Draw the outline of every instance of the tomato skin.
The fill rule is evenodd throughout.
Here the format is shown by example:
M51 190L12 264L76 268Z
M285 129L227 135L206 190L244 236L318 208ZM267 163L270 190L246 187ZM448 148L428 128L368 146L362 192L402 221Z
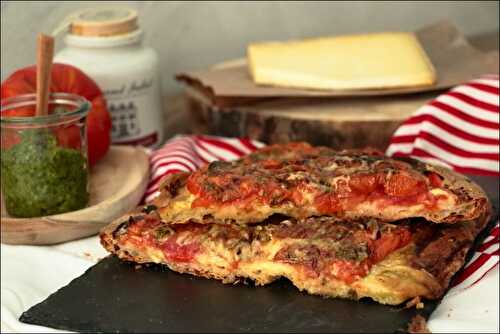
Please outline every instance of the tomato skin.
M380 239L376 240L373 246L372 253L372 259L373 263L377 263L381 261L388 255L394 251L398 249L407 245L411 240L411 234L407 229L402 229L393 232L382 235Z
M102 91L94 81L77 68L69 65L55 63L52 68L50 92L67 93L75 94L84 97L90 102L92 106L87 118L88 157L90 166L92 166L106 154L109 148L111 141L110 133L111 129L111 120ZM1 85L0 91L2 99L36 92L36 66L34 65L19 70L10 75ZM69 127L71 128L57 130L57 137L60 144L70 147L77 147L79 144L79 136L78 129ZM35 111L34 108L21 108L9 112L6 116L34 116Z
M370 265L366 262L356 263L351 262L342 260L337 260L332 263L332 272L335 277L349 284L367 275L370 269Z
M342 205L340 201L337 196L333 193L326 193L316 196L315 201L315 205L318 211L322 214L333 214L342 211Z
M429 172L427 175L430 185L436 188L442 187L443 181L443 180L438 174L433 172Z
M201 247L199 243L195 242L183 245L177 244L177 236L172 236L162 245L160 246L166 258L171 261L179 263L186 263L191 262L199 251Z
M279 161L274 159L266 159L259 163L266 169L278 169L282 168L283 163Z
M360 194L367 195L377 190L380 186L381 182L380 180L383 180L384 175L381 173L359 173L359 174L352 176L349 182L349 186L352 191Z
M411 174L408 172L402 171L389 177L384 186L384 191L387 195L394 196L402 197L407 196L414 196L427 191L427 186L424 178L420 175L415 173Z

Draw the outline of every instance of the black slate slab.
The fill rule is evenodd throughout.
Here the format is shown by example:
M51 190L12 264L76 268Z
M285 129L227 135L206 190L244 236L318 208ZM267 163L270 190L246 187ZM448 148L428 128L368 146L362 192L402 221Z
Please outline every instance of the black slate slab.
M281 280L264 287L255 287L251 284L225 285L219 282L175 273L162 266L153 266L137 270L133 264L120 262L114 255L104 259L67 285L21 315L20 321L27 323L74 331L89 332L207 332L215 333L228 332L293 332L388 333L406 330L408 322L417 312L427 319L440 301L425 301L425 308L420 310L380 305L369 300L363 300L359 302L337 299L326 299L301 293L289 281ZM498 193L499 179L488 177L473 178L485 188L498 212ZM475 243L480 242L487 233L486 229Z

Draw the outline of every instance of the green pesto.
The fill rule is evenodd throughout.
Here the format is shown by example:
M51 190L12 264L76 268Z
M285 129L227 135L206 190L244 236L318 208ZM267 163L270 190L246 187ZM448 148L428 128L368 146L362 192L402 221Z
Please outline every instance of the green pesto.
M89 198L87 186L87 163L86 159L79 150L61 147L57 145L57 141L53 134L46 130L24 130L21 134L21 141L10 148L1 150L1 184L7 211L13 217L35 217L62 213L77 210L83 208L87 205Z

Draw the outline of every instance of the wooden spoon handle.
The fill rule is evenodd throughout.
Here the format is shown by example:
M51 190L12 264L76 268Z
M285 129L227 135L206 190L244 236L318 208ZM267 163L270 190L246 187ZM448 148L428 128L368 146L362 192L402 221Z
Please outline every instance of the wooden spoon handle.
M37 58L37 73L36 102L37 100L36 109L36 116L43 116L48 114L48 107L49 95L51 80L51 72L54 50L54 38L40 33L38 37Z

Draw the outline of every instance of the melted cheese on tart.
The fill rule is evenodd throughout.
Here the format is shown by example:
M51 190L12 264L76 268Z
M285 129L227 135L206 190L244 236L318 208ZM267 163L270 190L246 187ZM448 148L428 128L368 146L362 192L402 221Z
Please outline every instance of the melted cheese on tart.
M320 215L333 215L347 218L376 217L386 220L395 220L413 217L423 217L433 222L454 221L455 217L473 219L480 215L479 211L462 209L478 200L461 187L458 192L466 192L460 199L452 189L453 185L437 169L419 162L409 163L385 157L357 154L339 153L328 149L311 147L306 145L292 146L288 151L286 145L276 145L232 162L213 162L188 176L185 184L163 203L159 205L159 212L163 219L175 223L182 223L192 220L202 223L207 216L220 222L233 221L240 223L252 223L261 221L273 214L283 214L298 218Z
M386 258L373 266L366 276L352 283L347 283L334 277L321 274L317 277L311 277L295 266L270 260L271 254L275 254L284 246L279 243L274 243L269 249L263 250L268 259L260 257L239 263L235 270L233 264L237 257L230 251L222 247L216 247L210 251L198 254L189 266L188 272L210 273L211 277L219 278L229 283L238 278L250 278L258 285L265 285L281 277L286 277L298 288L312 294L317 294L330 297L338 297L359 299L367 296L380 303L396 305L416 296L421 296L435 299L442 289L433 276L425 271L418 270L410 265L408 255L412 253L412 245L391 254ZM175 271L180 267L166 259L162 252L150 247L145 247L145 262L152 262L160 264L165 264Z
M407 227L373 221L364 223L356 222L346 223L330 217L312 218L300 222L284 220L277 225L261 225L256 227L209 224L192 224L172 226L158 221L140 222L116 239L119 251L113 250L120 256L134 256L135 261L165 264L174 270L193 273L232 282L240 278L250 278L260 285L269 283L280 277L286 277L300 289L311 293L334 297L358 298L369 297L382 303L397 304L417 295L431 297L439 293L441 288L431 275L415 268L410 265L414 247L410 241ZM164 235L158 231L166 231Z

